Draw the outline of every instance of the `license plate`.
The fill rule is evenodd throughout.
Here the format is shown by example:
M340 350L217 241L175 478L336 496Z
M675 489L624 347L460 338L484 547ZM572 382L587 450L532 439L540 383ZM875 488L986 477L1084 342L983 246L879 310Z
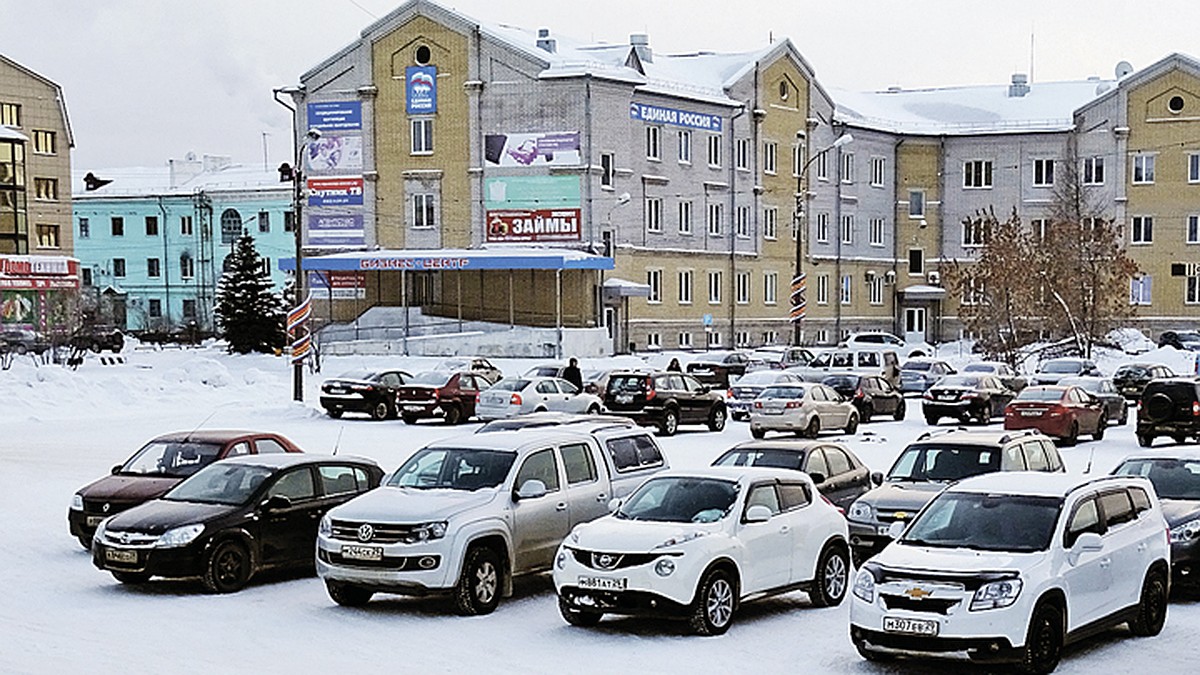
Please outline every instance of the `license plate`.
M938 396L938 400L947 401L954 401L958 399L958 396L953 394L945 394Z
M884 617L883 626L885 632L915 635L936 636L939 631L939 625L937 621L933 620L912 619L896 617Z
M1034 417L1042 415L1042 411L1034 410L1024 410L1020 412L1020 416L1029 417Z
M130 550L122 550L109 548L105 550L105 559L112 562L130 564L136 564L138 559L136 551Z
M341 549L341 554L343 558L365 561L381 561L383 552L382 547L349 545L344 545Z
M91 527L95 527L99 525L99 523L103 521L105 517L103 516L86 516L86 526Z
M339 387L332 387L328 390L330 394L343 394L347 392L347 390Z
M696 369L692 371L691 370L691 374L695 376L703 376L712 375L713 371L710 369Z
M425 410L425 407L420 405L405 405L403 410L410 412L421 412Z
M629 395L616 395L615 399L617 403L626 404L633 402L633 396Z
M627 578L613 578L589 576L580 576L578 579L578 586L583 589L596 590L622 591L626 589L627 585Z

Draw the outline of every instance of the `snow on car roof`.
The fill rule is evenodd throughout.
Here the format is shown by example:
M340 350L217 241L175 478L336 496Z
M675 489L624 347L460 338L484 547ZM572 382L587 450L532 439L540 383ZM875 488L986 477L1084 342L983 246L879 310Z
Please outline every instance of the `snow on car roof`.
M681 469L672 469L656 474L655 477L692 478L726 480L736 482L748 482L758 480L776 479L793 481L797 479L809 480L806 474L793 470L763 467L727 466L711 466L703 468Z
M1081 475L1077 474L1019 471L991 473L965 479L948 487L947 491L982 493L994 493L1020 495L1061 497L1086 484L1116 479L1116 477L1095 474Z

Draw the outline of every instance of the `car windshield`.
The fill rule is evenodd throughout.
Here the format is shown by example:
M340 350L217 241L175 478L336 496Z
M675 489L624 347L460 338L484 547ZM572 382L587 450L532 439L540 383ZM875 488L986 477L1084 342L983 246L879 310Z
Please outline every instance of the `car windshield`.
M171 477L186 477L194 474L217 459L222 446L214 443L151 441L123 465L120 470L121 474L155 475Z
M980 376L964 375L950 375L941 379L936 383L935 387L962 387L973 388L979 386L980 380Z
M490 389L496 391L506 391L515 392L524 390L530 384L530 380L517 378L505 378L494 384Z
M1017 396L1015 400L1020 401L1058 401L1062 399L1063 394L1063 390L1059 389L1038 387L1027 387Z
M1113 377L1128 377L1139 378L1149 376L1149 369L1147 366L1137 365L1126 365L1118 368Z
M937 497L908 529L900 540L903 544L944 548L963 548L988 551L1031 552L1046 550L1051 541L1063 502L1061 498L1053 497L953 492L946 492Z
M822 380L822 384L837 389L853 389L857 387L860 379L856 376L848 376L842 375L840 376L831 376Z
M367 381L377 381L381 375L381 373L367 370L350 370L338 376L338 379Z
M608 385L608 391L618 393L638 393L643 391L646 385L647 377L643 375L619 375L610 378Z
M964 367L962 371L966 372L993 373L996 371L997 367L990 364L976 363L974 364L970 364Z
M999 469L1000 454L995 448L971 445L942 444L930 442L910 445L900 456L889 471L888 480L895 481L929 481L950 482L976 475L993 472Z
M414 385L445 386L449 381L451 375L445 372L437 371L428 371L418 374L409 380L407 384Z
M164 495L163 499L170 501L233 505L239 505L247 503L259 487L272 473L272 468L237 463L219 462L206 467L181 483Z
M759 394L759 398L774 399L796 399L803 398L805 394L805 388L801 386L771 386L766 388Z
M709 523L718 521L728 515L737 499L738 487L736 483L717 479L682 477L653 478L642 485L614 514L617 518L634 520L690 523Z
M926 371L930 370L932 366L932 362L919 362L911 361L901 365L901 370L912 371Z
M1125 462L1114 472L1118 475L1129 475L1147 477L1153 485L1160 499L1200 500L1200 459L1154 458L1156 459L1133 459Z
M716 460L713 466L747 466L780 468L792 470L802 470L805 453L790 450L763 448L753 449L731 449Z
M780 379L779 373L768 371L757 371L745 375L735 381L733 386L767 385L775 382Z
M388 481L388 486L421 489L448 489L473 491L484 488L494 488L503 483L516 458L516 453L510 452L470 448L424 448L416 453L397 470Z
M558 376L561 369L557 366L538 366L532 368L525 373L525 377L554 377Z
M1040 372L1045 373L1061 374L1066 373L1078 373L1083 369L1081 363L1074 361L1048 361L1042 365Z
M1102 380L1098 380L1089 378L1066 378L1058 383L1063 386L1077 386L1091 393L1099 393L1101 389L1101 384Z

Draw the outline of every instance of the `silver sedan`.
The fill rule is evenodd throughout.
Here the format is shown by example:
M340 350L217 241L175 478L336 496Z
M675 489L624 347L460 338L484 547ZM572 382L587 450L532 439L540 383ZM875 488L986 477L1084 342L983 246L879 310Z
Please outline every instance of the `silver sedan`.
M521 414L542 411L597 414L601 411L602 402L597 396L579 391L574 385L560 378L552 377L504 378L491 387L480 392L476 410L477 417L484 421L514 417Z
M756 438L763 438L767 431L789 432L814 438L823 430L840 428L849 436L856 432L859 422L859 414L856 408L833 389L823 384L806 383L802 384L782 384L769 386L755 399L750 410L751 435Z

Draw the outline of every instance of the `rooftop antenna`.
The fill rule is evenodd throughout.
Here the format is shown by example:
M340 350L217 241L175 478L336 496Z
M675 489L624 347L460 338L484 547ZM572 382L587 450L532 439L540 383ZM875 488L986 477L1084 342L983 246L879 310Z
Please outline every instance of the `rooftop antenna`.
M1034 70L1035 52L1034 48L1035 44L1035 28L1033 23L1031 21L1030 50L1029 81L1031 83L1035 81L1034 76Z
M218 409L215 408L214 410L190 431L188 433L185 437L184 441L185 443L191 441L191 436L195 433L217 413Z
M332 453L333 456L336 456L340 445L340 440L344 431L344 425L339 426L339 431Z

